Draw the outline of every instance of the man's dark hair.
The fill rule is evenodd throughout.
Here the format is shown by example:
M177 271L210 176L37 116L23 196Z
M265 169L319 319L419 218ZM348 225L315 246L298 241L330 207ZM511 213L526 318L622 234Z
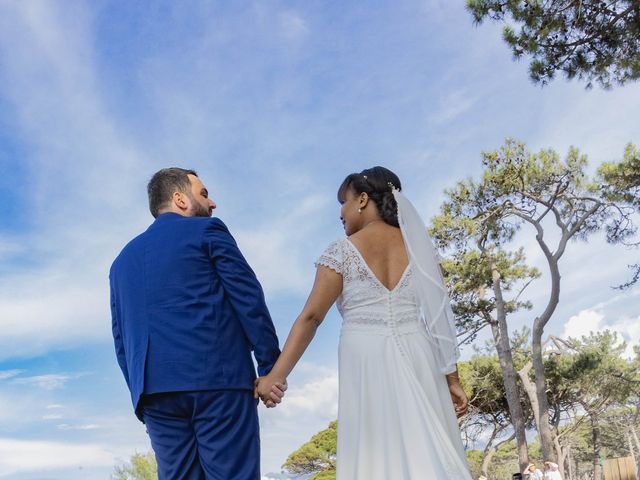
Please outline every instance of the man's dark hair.
M149 182L147 188L150 212L156 219L159 214L159 210L169 203L174 192L178 191L185 194L189 194L191 189L191 184L188 175L190 174L197 177L197 173L193 170L189 170L175 167L162 169L155 173Z

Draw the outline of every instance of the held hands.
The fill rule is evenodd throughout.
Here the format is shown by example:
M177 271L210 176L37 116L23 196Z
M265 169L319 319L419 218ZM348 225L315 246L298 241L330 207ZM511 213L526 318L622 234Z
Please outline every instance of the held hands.
M260 398L267 408L274 408L281 402L288 387L286 379L274 379L269 375L264 376L256 379L254 385L254 398Z

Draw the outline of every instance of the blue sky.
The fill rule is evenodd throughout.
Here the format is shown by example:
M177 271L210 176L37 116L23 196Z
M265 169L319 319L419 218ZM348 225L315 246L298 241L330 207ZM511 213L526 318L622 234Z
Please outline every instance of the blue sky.
M606 92L559 79L543 90L529 81L526 62L513 62L496 25L474 26L462 3L444 0L352 2L291 2L266 0L233 2L9 1L0 3L0 439L0 479L105 479L116 463L149 446L143 427L133 416L126 389L112 352L106 271L121 247L150 223L145 194L146 183L155 170L172 165L196 168L218 205L217 214L228 224L264 286L281 342L304 302L314 274L313 262L329 242L342 235L335 190L346 174L379 164L398 172L407 193L427 220L437 212L446 187L481 172L481 151L498 148L506 137L517 137L534 149L552 147L564 155L571 144L588 154L592 166L621 157L626 142L640 143L640 83ZM547 333L574 335L594 329L615 328L632 343L640 340L638 289L619 294L608 287L627 279L626 264L637 261L638 253L607 245L599 236L589 242L571 243L561 264L563 279L561 301ZM264 473L277 472L288 454L337 415L336 354L340 320L333 309L291 380L286 404L274 410L261 410ZM514 328L528 323L543 309L548 287L545 276L526 290L535 308L513 318ZM516 238L531 262L546 271L531 232L524 229Z

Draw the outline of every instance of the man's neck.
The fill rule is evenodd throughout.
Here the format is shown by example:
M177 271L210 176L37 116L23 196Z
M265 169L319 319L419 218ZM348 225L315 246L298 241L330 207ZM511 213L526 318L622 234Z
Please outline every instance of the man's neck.
M166 209L158 212L158 216L169 213L171 213L179 215L186 217L189 216L184 212L172 209Z

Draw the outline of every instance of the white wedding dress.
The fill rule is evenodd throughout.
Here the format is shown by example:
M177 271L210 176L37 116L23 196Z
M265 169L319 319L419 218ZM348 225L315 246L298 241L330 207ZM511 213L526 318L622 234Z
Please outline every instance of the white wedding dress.
M343 320L339 349L339 393L337 467L337 480L471 480L453 406L444 375L438 369L432 346L427 337L425 327L420 318L413 288L411 267L407 267L399 282L392 290L388 290L375 276L350 240L342 238L332 243L319 258L317 264L329 267L343 276L343 290L336 303Z

